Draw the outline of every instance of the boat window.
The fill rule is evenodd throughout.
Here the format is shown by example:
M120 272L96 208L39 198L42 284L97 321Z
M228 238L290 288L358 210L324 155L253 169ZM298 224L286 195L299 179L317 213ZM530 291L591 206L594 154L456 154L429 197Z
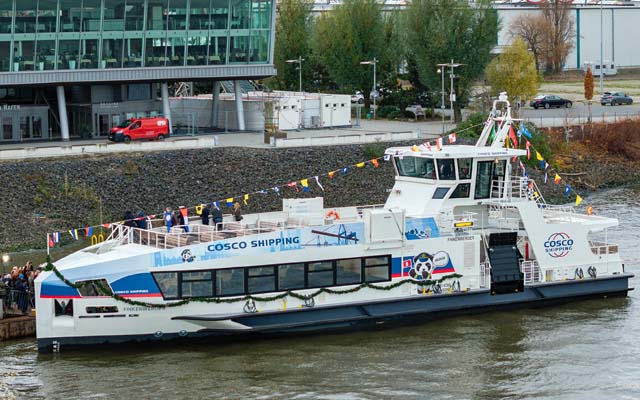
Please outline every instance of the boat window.
M470 183L460 183L453 192L450 198L468 198L470 195Z
M213 296L213 275L211 271L199 271L195 272L183 272L182 274L181 293L183 298L194 297L209 297Z
M73 316L73 299L70 299L66 300L55 300L54 306L55 310L54 309L54 314L56 317L61 316Z
M450 188L446 187L438 187L434 192L432 199L441 199L445 198L446 194L448 193Z
M238 295L244 294L244 268L236 268L232 269L220 270L216 272L217 295L223 296Z
M482 161L477 163L477 170L475 192L475 199L484 199L489 198L490 193L491 189L491 180L494 161Z
M100 280L83 281L81 282L77 281L76 284L81 285L79 289L80 295L84 297L91 296L109 296L114 295L106 279L98 279Z
M303 262L298 264L278 265L278 288L281 290L286 290L301 289L305 287L305 271Z
M276 290L275 267L255 267L248 269L248 293L250 294L255 293L272 292Z
M178 297L178 272L160 272L158 273L153 273L153 276L162 294L165 299L172 299Z
M89 314L96 314L111 313L115 313L119 312L117 306L88 306L90 307L86 307L86 313Z
M432 179L436 179L434 160L429 158L410 157L406 156L401 158L397 156L395 159L397 168L400 176L405 176Z
M442 180L456 180L455 171L455 165L453 159L439 159L437 160L439 179Z
M310 288L315 287L319 287L330 286L334 284L333 262L329 261L323 261L321 262L313 262L308 264L307 285Z
M360 257L355 259L345 259L336 261L336 284L338 285L357 284L361 283L361 275L362 263Z
M391 279L390 268L390 256L384 257L375 257L365 258L365 263L364 272L365 282L374 282L387 281Z
M458 175L460 180L467 179L471 179L471 172L473 159L469 158L464 158L466 159L459 159L457 160L458 166Z

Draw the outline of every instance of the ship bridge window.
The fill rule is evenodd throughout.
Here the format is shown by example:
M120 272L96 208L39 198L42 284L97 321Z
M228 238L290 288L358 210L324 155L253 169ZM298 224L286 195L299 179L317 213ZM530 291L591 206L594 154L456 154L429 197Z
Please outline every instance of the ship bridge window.
M471 171L472 167L473 159L469 158L464 158L466 159L459 159L457 160L458 168L458 176L460 180L469 179L471 179Z
M248 293L250 294L257 293L272 292L276 290L275 267L254 267L248 269Z
M419 178L436 179L434 160L429 158L411 157L405 156L401 158L397 156L395 159L396 165L400 176L417 177Z
M387 281L391 279L390 256L384 256L382 257L373 257L365 258L364 267L365 282L376 282Z
M216 272L217 291L216 295L222 296L243 295L245 290L244 279L244 268L234 268L232 269L220 270Z
M194 272L181 272L181 297L185 298L194 297L209 297L213 296L213 275L211 271L198 271Z
M447 187L438 187L434 192L432 199L444 199L449 191L451 189Z
M470 195L470 183L460 183L453 192L450 198L468 198Z
M79 290L81 297L96 296L109 296L114 295L106 279L100 279L98 280L84 281L75 283L80 286L78 290Z
M453 159L437 159L439 180L456 180L455 171L455 164Z
M178 272L159 272L152 274L165 300L166 299L174 299L179 297L178 289Z

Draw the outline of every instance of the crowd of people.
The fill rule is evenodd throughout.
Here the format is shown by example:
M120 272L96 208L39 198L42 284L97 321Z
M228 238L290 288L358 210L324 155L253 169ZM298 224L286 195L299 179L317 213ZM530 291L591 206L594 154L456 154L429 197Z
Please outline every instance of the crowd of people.
M3 275L0 281L0 299L2 299L3 307L5 311L13 310L28 314L35 303L34 292L34 281L42 270L41 266L33 268L31 261L27 261L23 267L13 266L11 271Z

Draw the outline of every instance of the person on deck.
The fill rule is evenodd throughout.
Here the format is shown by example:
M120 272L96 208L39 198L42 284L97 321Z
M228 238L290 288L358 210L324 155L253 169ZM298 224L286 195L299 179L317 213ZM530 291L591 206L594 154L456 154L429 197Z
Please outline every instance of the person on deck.
M220 209L217 204L214 203L212 206L211 213L214 225L218 231L222 230L223 228L223 215Z
M173 215L172 211L170 207L167 207L165 212L164 214L164 218L165 224L167 228L167 232L169 233L171 232L171 228L174 224L173 223Z
M209 216L210 212L209 205L204 205L201 216L203 225L209 225Z
M243 219L241 212L240 204L239 202L235 202L233 206L233 212L234 220L239 222L240 221Z

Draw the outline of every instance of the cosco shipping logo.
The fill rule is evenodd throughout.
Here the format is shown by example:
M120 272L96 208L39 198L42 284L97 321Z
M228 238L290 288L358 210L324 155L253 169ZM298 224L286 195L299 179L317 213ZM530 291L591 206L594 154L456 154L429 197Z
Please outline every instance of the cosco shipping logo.
M569 254L572 249L574 243L573 239L566 233L560 232L558 233L552 233L549 237L544 243L545 252L552 257L556 258L563 257Z

